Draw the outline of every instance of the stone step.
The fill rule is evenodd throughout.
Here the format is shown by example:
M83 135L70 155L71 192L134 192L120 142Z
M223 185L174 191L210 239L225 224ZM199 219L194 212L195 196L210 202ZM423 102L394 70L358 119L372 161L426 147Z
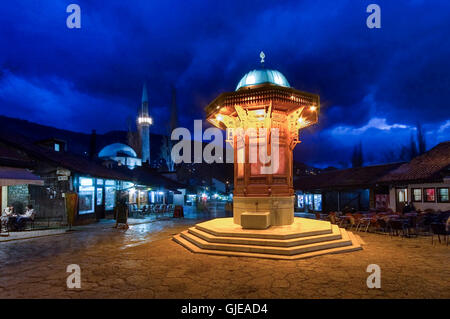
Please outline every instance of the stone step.
M197 224L195 228L213 235L217 237L234 237L247 238L270 239L284 240L289 239L328 234L332 234L332 224L328 221L320 221L311 219L299 218L294 218L294 222L292 225L282 226L272 226L267 229L262 230L244 229L241 226L234 223L232 218L218 218Z
M309 258L327 254L333 254L350 252L357 251L363 249L359 243L351 232L346 232L348 236L351 241L351 245L347 246L326 249L313 251L300 254L292 255L265 254L249 252L228 251L222 250L205 249L201 248L196 245L185 239L179 234L175 235L172 239L189 250L194 253L198 253L214 255L225 256L247 257L260 258L272 259L285 260L291 260Z
M217 236L210 233L202 230L198 228L194 227L189 228L188 232L210 243L222 243L226 244L249 245L264 246L287 247L291 247L328 241L337 240L342 238L340 228L336 225L332 225L332 233L328 234L303 237L292 238L283 240L277 239L235 237Z
M213 243L209 242L187 231L184 231L180 234L182 238L203 249L210 250L230 251L237 252L242 252L263 254L286 255L293 255L307 253L314 251L329 249L352 245L352 241L349 237L348 232L344 229L340 229L342 238L340 239L301 245L289 247L279 247L245 244Z

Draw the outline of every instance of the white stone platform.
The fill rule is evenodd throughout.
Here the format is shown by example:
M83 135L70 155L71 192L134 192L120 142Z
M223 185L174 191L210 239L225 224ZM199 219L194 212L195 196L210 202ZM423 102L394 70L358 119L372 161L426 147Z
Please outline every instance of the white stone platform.
M177 235L173 239L194 253L200 253L231 256L241 256L280 259L298 259L333 253L349 252L362 249L361 243L355 235L327 221L322 221L303 218L294 218L294 223L287 226L273 226L264 230L245 229L233 222L233 218L219 218L201 223Z

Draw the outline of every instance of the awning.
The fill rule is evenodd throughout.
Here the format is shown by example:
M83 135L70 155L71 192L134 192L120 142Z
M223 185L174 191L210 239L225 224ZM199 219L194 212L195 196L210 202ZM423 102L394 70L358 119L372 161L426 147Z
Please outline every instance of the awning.
M37 176L33 174L28 170L24 168L0 167L0 186L9 186L25 184L44 185L44 181Z

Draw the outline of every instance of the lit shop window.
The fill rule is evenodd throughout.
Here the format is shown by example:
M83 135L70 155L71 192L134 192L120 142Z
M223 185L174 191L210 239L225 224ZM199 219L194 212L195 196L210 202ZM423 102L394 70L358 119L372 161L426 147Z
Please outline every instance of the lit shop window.
M151 191L150 194L150 202L153 203L163 203L164 199L164 192L162 191Z
M92 178L86 178L80 177L79 180L79 214L86 214L93 213L94 211L94 199L95 189Z
M297 195L297 205L299 209L304 209L305 204L304 203L304 196L302 193L301 195Z
M314 194L314 210L317 211L322 211L322 195L320 194Z
M115 182L112 180L106 180L105 183L105 210L110 210L114 209L115 205L116 193L116 189Z
M412 198L413 202L421 202L422 200L422 190L419 188L413 188L412 191Z
M435 189L433 188L425 188L424 191L424 201L427 202L435 202Z
M407 194L407 190L406 188L404 189L398 189L397 192L398 202L401 203L406 203L408 198Z
M449 188L438 188L438 202L445 203L450 202L449 193Z
M101 205L102 204L103 196L103 189L101 188L97 188L97 196L96 203L97 205Z
M306 207L308 211L313 211L314 209L313 195L311 194L306 194L305 197L305 207Z

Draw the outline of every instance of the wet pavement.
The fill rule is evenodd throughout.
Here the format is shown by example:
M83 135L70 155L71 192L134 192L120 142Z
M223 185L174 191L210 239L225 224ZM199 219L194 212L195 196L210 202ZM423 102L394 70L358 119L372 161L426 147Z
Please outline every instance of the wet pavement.
M209 212L199 213L186 208L184 220L171 218L132 226L127 231L98 226L55 236L0 243L0 297L5 298L450 298L450 251L448 246L436 244L432 246L428 237L406 239L366 233L359 234L367 244L362 251L347 254L331 255L296 261L286 261L193 254L171 240L173 235L202 220L227 216L221 208ZM368 289L366 283L367 276L366 267L373 263L378 264L382 271L382 289ZM78 264L81 270L81 289L69 289L65 283L69 274L65 271L69 264Z

